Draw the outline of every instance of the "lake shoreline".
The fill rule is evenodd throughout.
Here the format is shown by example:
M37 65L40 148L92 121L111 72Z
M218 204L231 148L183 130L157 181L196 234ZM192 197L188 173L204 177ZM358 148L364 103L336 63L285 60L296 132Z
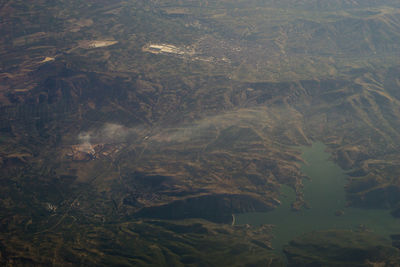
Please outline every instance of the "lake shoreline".
M292 188L285 186L281 186L281 205L273 211L255 213L235 214L235 225L246 224L254 225L271 224L275 225L273 232L275 237L272 241L272 247L281 253L283 247L296 237L309 232L324 230L335 229L358 231L370 231L388 238L392 234L400 232L400 227L399 220L392 217L389 210L375 209L363 209L346 207L345 185L348 177L343 169L342 169L330 159L330 155L326 150L326 146L320 142L314 142L311 146L298 148L302 151L302 157L305 162L301 166L301 170L309 179L303 179L304 188L303 186L304 199L309 207L308 209L303 208L299 211L292 211L291 204L295 199L295 193Z

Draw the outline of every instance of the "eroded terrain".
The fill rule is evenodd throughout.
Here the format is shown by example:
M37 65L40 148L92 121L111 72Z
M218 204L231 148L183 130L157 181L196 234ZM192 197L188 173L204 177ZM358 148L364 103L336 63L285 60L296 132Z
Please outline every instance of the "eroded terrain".
M89 242L88 236L81 236L89 227L111 232L105 238L112 238L120 225L141 223L143 218L153 217L160 232L168 231L169 224L180 224L183 219L200 218L219 223L231 223L233 213L271 210L280 204L279 187L284 184L296 190L294 209L302 209L304 204L302 188L301 157L296 145L306 145L316 140L326 144L334 160L350 172L351 177L346 188L348 204L352 206L390 208L396 216L400 203L399 160L400 97L399 93L400 7L396 1L293 1L184 1L36 1L34 5L25 1L14 0L0 3L0 85L1 243L1 262L7 264L27 262L37 263L107 264L117 259L100 253L107 249L111 254L120 249L100 247L101 237L93 232L92 250L73 249L68 255L60 254L62 242ZM270 261L260 258L260 264L273 264L274 259L268 246L255 242L257 253L269 255ZM156 251L155 261L162 258L162 245L142 242ZM190 259L177 257L171 265L190 263ZM47 237L49 242L34 250L34 243ZM204 256L200 253L190 250L192 262ZM226 235L218 235L215 242L230 242ZM147 238L145 234L132 231L132 238ZM137 257L150 258L151 253L144 249ZM124 263L129 255L123 254L117 257ZM225 225L221 231L237 231ZM258 230L249 228L247 235ZM178 220L166 224L165 219ZM154 221L146 222L142 225L153 225ZM205 240L211 236L204 230ZM23 248L31 252L22 254ZM101 254L99 262L94 259Z

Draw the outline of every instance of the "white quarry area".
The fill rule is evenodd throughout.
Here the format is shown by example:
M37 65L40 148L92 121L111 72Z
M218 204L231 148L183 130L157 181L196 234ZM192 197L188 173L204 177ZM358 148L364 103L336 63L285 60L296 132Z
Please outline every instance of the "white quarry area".
M92 48L104 47L113 45L119 42L117 41L102 41L98 40L100 41L91 41L89 45Z
M205 49L196 50L200 44L196 43L192 45L184 46L176 46L171 44L159 43L147 43L142 49L143 52L147 52L158 55L164 55L175 56L192 60L218 63L231 63L230 59L223 55L217 56L219 55L211 55L206 52L200 52Z
M98 48L111 46L118 43L118 41L107 39L109 40L83 40L78 42L78 47L86 49L89 49Z
M143 51L148 52L155 54L167 54L186 55L192 55L195 53L193 49L179 47L169 44L149 44L143 47Z

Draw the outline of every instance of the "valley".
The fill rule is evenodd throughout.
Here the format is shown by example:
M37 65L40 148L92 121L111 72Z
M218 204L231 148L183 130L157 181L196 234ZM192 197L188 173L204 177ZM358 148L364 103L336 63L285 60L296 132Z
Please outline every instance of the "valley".
M255 212L276 212L283 202L282 188L293 191L292 209L303 213L308 195L304 188L303 158L299 147L322 141L331 157L347 174L343 196L349 207L360 209L379 209L398 217L400 201L399 163L400 119L400 5L393 0L373 1L366 0L236 1L143 1L139 0L93 1L34 1L11 0L0 2L0 204L0 263L6 265L85 265L108 266L112 264L181 266L199 263L209 266L219 266L228 255L238 254L230 263L239 265L285 266L281 253L271 250L272 226L232 225L232 214ZM304 250L294 251L289 242L290 255L301 255ZM295 239L296 244L306 244L310 239ZM214 256L206 259L211 250ZM359 238L356 233L348 238Z

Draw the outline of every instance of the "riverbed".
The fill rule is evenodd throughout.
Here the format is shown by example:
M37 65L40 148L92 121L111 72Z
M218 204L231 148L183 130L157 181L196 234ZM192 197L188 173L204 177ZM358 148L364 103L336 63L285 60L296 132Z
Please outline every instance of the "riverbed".
M304 189L303 189L305 201L309 204L309 209L303 209L300 211L292 211L290 205L295 200L295 192L290 187L282 186L281 191L283 195L282 204L276 209L270 212L237 214L235 217L235 224L248 224L252 225L269 224L275 225L273 232L275 237L272 241L272 245L277 251L281 251L282 247L295 237L307 232L316 230L337 229L349 229L357 231L371 231L389 238L389 234L400 233L400 220L392 217L389 210L348 208L345 199L345 186L347 178L345 171L340 168L337 164L330 160L330 154L325 150L326 146L320 142L316 142L309 146L300 147L302 153L302 157L306 163L301 165L301 171L311 179L303 179Z

